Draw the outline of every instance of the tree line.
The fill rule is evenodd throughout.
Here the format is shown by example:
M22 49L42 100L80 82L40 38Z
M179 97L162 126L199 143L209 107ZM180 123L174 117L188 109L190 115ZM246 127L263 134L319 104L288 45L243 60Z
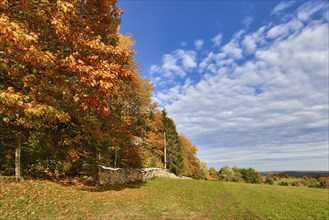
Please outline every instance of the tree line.
M72 0L33 0L29 1L0 1L0 165L1 174L12 175L14 167L15 148L19 145L23 148L21 161L24 175L40 177L60 177L66 175L77 175L83 163L92 163L120 167L164 167L164 147L167 151L166 169L176 174L196 177L200 176L200 161L196 156L197 148L184 136L177 132L175 123L167 114L166 110L161 111L151 97L153 86L149 81L141 78L134 59L135 51L131 48L133 44L132 36L119 34L122 11L115 0L88 0L84 1Z
M210 167L207 173L206 174L206 178L209 180L221 181L228 182L239 182L252 183L259 184L263 182L262 178L259 172L252 168L239 168L235 166L233 167L227 166L223 166L218 172L215 167Z
M305 176L301 177L291 176L286 173L269 173L265 176L263 176L253 168L242 168L226 166L221 167L220 170L217 171L215 167L210 167L208 170L207 164L201 161L201 178L212 181L235 182L240 182L258 184L263 184L286 186L301 186L315 188L320 188L329 189L329 177L324 175L325 176L318 175L317 177L311 176ZM292 173L300 173L298 172L289 172Z

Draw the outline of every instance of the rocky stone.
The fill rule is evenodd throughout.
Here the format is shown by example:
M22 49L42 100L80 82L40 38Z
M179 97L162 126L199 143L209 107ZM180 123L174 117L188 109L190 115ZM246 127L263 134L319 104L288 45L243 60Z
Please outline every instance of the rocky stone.
M158 168L153 168L133 169L113 168L111 167L99 166L98 173L98 182L97 180L98 185L110 185L112 186L119 185L136 182L140 181L144 181L157 177L164 177L180 179L183 177L179 177L172 173L170 173L162 169ZM186 179L190 179L192 178L184 177L182 178Z

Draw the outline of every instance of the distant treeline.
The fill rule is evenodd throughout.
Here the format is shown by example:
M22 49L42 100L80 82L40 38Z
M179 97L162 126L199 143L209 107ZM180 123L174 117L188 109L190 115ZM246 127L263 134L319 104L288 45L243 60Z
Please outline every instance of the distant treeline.
M217 181L232 182L239 182L259 184L263 184L285 186L296 186L316 188L320 188L329 189L329 179L328 172L324 171L302 171L268 172L258 172L252 168L243 168L224 166L218 172L214 167L210 167L205 176L207 180ZM205 173L206 167L201 164L201 173Z
M260 172L260 173L262 176L266 176L270 174L277 174L281 176L299 177L309 176L310 177L329 177L329 171L282 171L268 171L264 172Z
M259 172L258 172L252 168L242 168L225 166L218 171L213 167L210 167L207 177L207 181L208 180L231 182L237 182L254 183L258 183L258 184L262 183L262 178ZM202 171L202 167L201 165L201 169Z

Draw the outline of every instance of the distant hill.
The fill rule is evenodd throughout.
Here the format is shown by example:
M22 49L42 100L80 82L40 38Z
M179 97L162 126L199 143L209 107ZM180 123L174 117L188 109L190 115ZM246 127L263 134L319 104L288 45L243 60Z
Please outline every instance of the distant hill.
M295 177L301 177L306 176L315 177L320 176L329 177L329 171L263 171L265 172L260 172L261 175L265 176L271 173L274 174L283 174Z

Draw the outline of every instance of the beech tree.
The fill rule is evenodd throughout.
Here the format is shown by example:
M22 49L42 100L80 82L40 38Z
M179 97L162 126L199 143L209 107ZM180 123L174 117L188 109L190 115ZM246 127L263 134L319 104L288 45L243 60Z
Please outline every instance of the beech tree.
M144 167L153 167L164 168L164 148L166 144L164 134L164 125L162 119L162 113L158 109L158 104L155 102L151 102L149 108L149 113L145 129L145 135L143 141L142 150L141 155L142 153L142 162Z
M152 86L149 81L140 78L134 58L135 53L131 48L133 41L131 37L119 34L122 10L117 5L117 0L42 0L22 1L0 0L0 130L2 134L9 134L4 138L0 137L0 168L11 173L10 168L15 146L19 142L23 147L22 163L25 173L40 176L57 177L67 174L75 174L84 162L124 167L163 166L164 131L168 147L168 165L171 171L180 174L184 171L182 146L173 120L161 113L151 101ZM194 163L195 158L191 157L187 163ZM189 153L193 155L193 147Z
M50 122L58 122L65 123L69 121L72 116L90 111L99 115L109 115L110 107L108 100L113 96L113 92L118 86L118 79L134 77L132 51L129 47L133 44L130 39L117 33L118 26L120 21L120 10L115 5L115 1L43 1L22 1L18 4L10 4L11 1L2 1L1 6L2 14L0 18L1 50L0 58L1 66L1 91L0 95L2 116L4 122L30 128Z
M2 129L9 128L14 131L25 130L35 147L42 138L43 147L48 146L58 153L53 153L52 158L58 157L58 161L69 157L71 162L78 161L81 157L101 159L108 149L114 146L118 146L125 156L129 150L131 157L122 157L122 163L127 165L138 163L134 157L138 152L138 147L134 142L141 130L143 113L145 116L150 97L150 86L145 87L148 83L140 79L133 56L135 52L130 48L133 43L129 36L123 36L118 33L120 20L121 10L116 4L116 0L99 0L77 1L72 0L54 1L36 0L32 1L0 1L0 15L0 113ZM62 146L61 150L56 150L58 146ZM121 133L118 135L115 128Z
M183 164L183 175L192 177L197 178L200 174L200 162L196 155L198 148L192 144L190 140L187 139L184 135L180 134L179 137L182 146Z

